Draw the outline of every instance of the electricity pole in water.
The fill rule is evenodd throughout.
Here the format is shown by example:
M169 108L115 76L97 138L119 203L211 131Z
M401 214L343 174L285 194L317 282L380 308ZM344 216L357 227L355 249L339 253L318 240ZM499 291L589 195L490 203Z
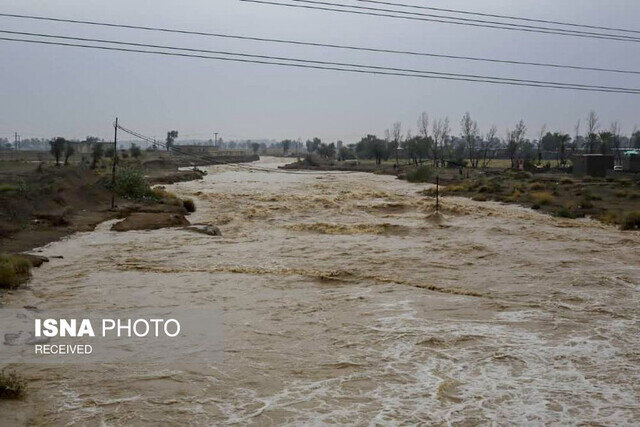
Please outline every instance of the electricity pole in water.
M118 118L116 117L114 128L114 140L112 173L112 190L111 209L115 209L115 188L116 174L117 152L117 142L118 122Z
M439 213L439 175L437 175L436 180L436 213Z

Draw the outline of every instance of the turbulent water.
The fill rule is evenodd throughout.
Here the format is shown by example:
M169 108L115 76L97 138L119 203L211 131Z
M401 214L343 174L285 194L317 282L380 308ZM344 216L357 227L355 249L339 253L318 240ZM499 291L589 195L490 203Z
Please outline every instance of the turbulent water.
M224 310L224 360L202 366L144 365L14 366L30 380L29 396L22 402L0 402L0 423L70 424L225 424L493 424L640 424L640 234L624 233L590 220L560 220L518 207L448 197L442 201L442 217L433 214L434 200L418 193L426 186L406 183L387 176L339 173L275 173L228 165L212 167L204 181L175 184L170 190L195 198L198 210L189 220L219 226L224 237L212 237L178 229L120 233L108 231L108 225L44 247L43 255L64 255L37 270L29 287L5 298L6 307L36 306L45 309L87 309L157 307L215 307ZM256 165L273 170L283 161L266 158Z

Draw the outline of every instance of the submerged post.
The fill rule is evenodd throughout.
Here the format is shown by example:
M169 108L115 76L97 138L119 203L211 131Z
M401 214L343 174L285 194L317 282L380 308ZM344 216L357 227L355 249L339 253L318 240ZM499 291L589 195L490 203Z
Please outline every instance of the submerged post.
M436 212L439 213L439 175L437 175L436 178Z
M117 140L118 122L118 118L116 117L114 128L114 143L113 154L112 177L112 190L111 209L115 209L115 193L116 189L115 188L116 174L117 152Z

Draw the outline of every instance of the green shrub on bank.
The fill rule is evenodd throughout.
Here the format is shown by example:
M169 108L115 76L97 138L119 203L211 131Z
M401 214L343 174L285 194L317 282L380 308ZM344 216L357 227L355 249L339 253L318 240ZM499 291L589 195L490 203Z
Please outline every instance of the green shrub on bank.
M155 195L146 181L141 171L137 169L123 168L116 175L115 186L115 190L118 195L125 198L134 199L154 198Z
M542 205L547 205L551 203L554 199L553 195L549 192L533 192L535 193L531 193L531 197L535 204Z
M432 172L430 166L423 165L416 169L411 171L407 172L407 180L410 182L428 182L431 176Z
M0 254L0 288L7 289L14 289L22 283L29 279L32 265L28 259L5 254Z
M640 229L640 211L632 211L625 215L621 225L621 229L626 230L631 230Z
M591 209L595 206L594 205L589 198L585 197L580 203L580 207L583 209Z
M562 208L556 212L556 216L562 218L566 218L573 219L577 218L577 214L568 209L563 207L564 208Z
M26 383L24 379L16 373L12 371L6 371L4 368L0 373L0 399L18 399L24 397L26 390Z

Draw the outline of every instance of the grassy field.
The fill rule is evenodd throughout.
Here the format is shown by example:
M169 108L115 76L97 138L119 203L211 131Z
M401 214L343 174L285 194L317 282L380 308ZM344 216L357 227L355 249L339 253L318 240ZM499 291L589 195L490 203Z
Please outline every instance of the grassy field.
M640 187L638 183L638 176L632 175L610 178L576 178L567 174L551 173L532 174L527 172L502 171L484 175L474 173L468 178L450 173L444 176L448 184L442 191L442 195L456 195L470 197L478 201L495 201L518 204L542 211L555 216L569 218L591 217L606 223L619 225L623 229L631 230L640 227ZM433 196L433 191L429 190L425 194Z

